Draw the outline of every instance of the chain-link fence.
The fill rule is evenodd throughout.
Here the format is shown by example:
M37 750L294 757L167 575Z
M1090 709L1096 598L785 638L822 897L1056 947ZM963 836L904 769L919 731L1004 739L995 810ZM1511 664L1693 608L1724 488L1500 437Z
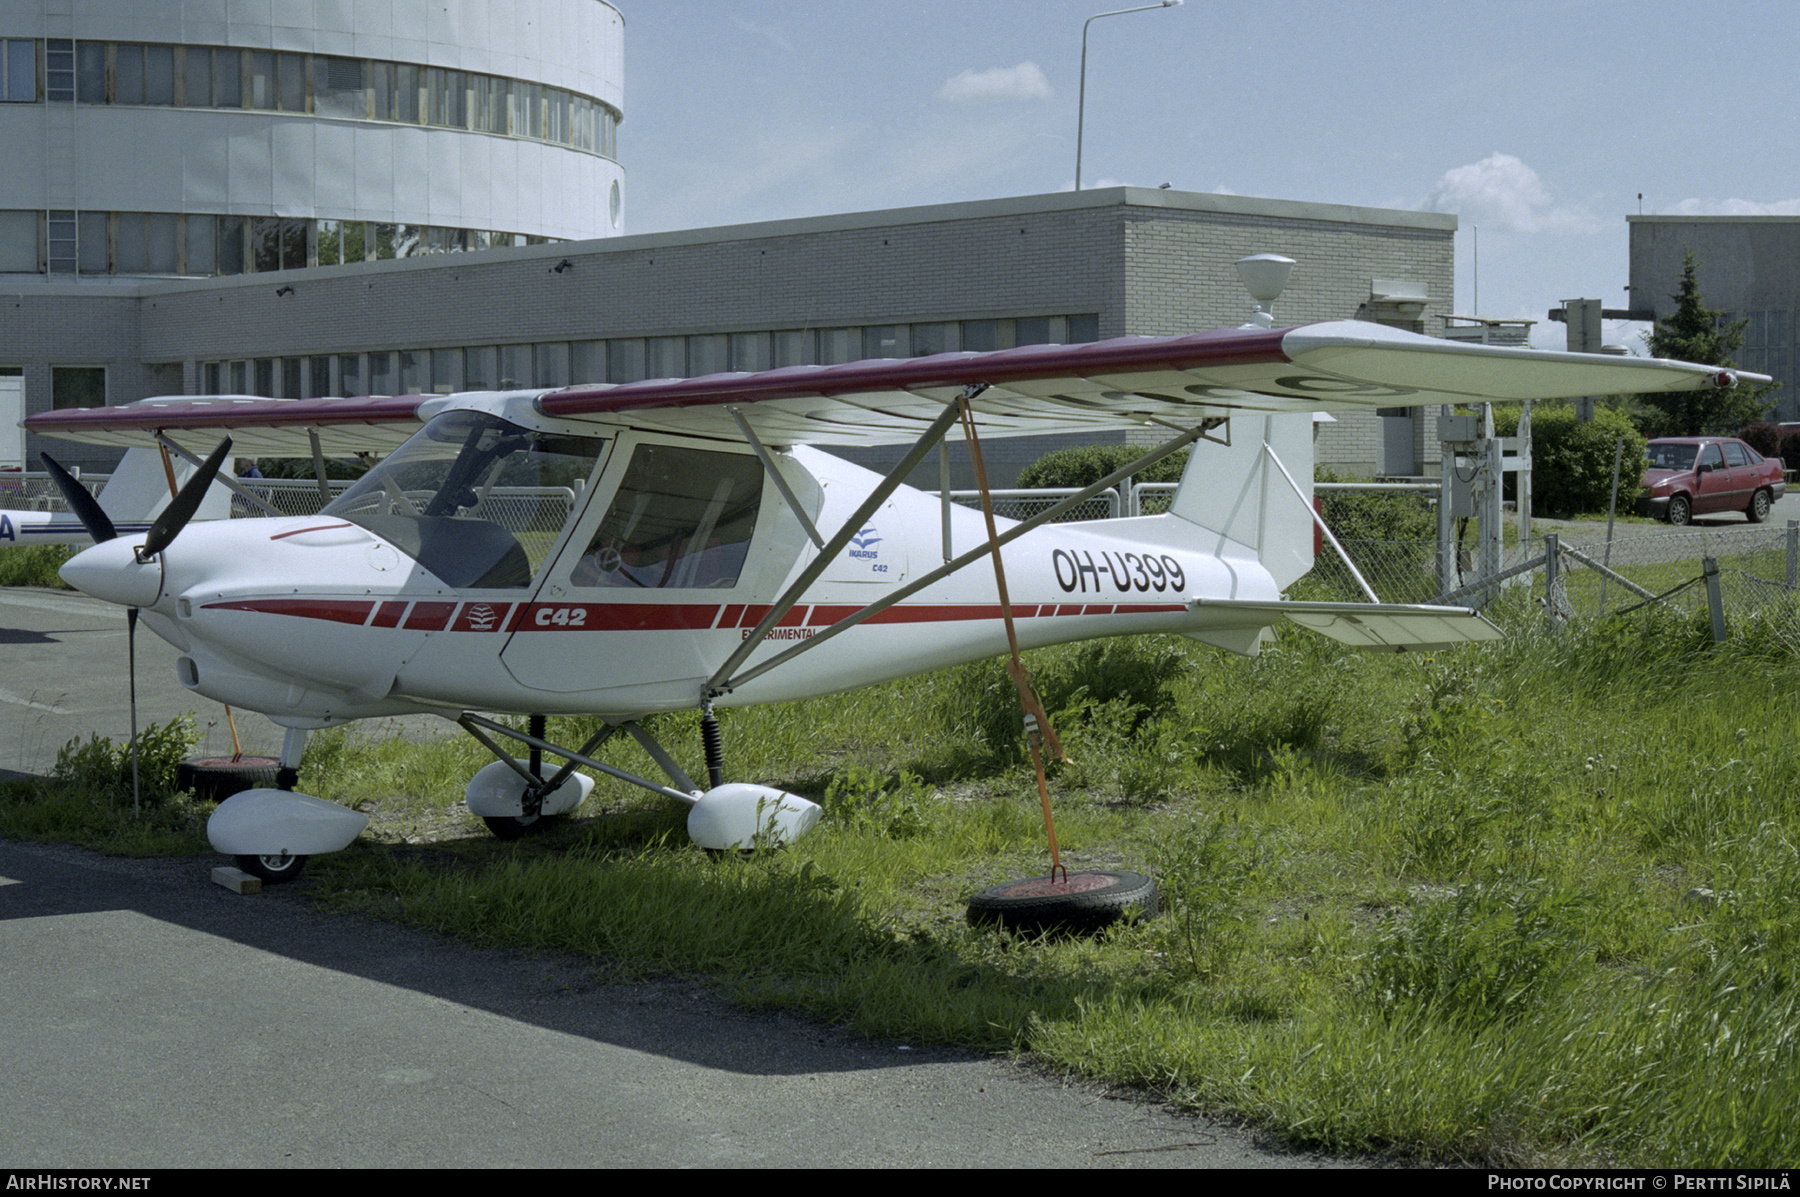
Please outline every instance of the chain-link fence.
M47 474L0 473L0 510L61 511L63 507L61 496Z
M1044 488L1040 489L1001 489L991 491L995 514L1002 517L1023 521L1043 512L1069 496L1078 494L1081 488ZM1054 522L1075 522L1089 520L1116 518L1122 513L1123 501L1118 490L1110 488L1091 497L1059 516ZM980 490L953 490L948 492L951 502L980 510L981 505Z
M1452 587L1441 584L1437 542L1356 540L1343 542L1351 560L1384 602L1438 602L1483 607L1508 591L1522 590L1553 620L1595 619L1654 604L1687 616L1711 618L1716 635L1757 623L1800 648L1800 527L1747 526L1679 532L1661 531L1604 539L1582 530L1561 532L1506 546L1499 576L1490 582L1477 578L1468 549L1458 548ZM1295 587L1295 597L1349 601L1366 600L1340 555L1327 544L1309 574Z

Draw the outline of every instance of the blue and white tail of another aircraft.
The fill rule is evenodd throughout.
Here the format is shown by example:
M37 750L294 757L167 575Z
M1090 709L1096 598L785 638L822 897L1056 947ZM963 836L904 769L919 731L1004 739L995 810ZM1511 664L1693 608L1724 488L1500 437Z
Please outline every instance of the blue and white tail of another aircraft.
M129 448L97 497L119 536L143 535L171 498L170 473L164 468L162 452L157 449ZM0 509L0 547L56 544L91 545L93 540L73 513ZM195 518L202 520L228 518L230 511L230 493L223 484L214 483ZM173 479L176 489L191 476L195 467L185 461L173 460Z

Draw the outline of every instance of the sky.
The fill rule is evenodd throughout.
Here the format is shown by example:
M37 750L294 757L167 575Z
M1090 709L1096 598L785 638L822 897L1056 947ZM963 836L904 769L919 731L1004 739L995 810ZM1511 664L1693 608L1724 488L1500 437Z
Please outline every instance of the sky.
M1455 312L1535 321L1534 344L1562 348L1565 331L1545 314L1567 298L1600 298L1608 309L1629 307L1627 214L1800 214L1800 157L1792 153L1800 78L1782 8L1735 1L1410 0L1187 1L1179 6L1106 17L1090 24L1082 186L1130 185L1457 214ZM1129 0L614 0L625 16L625 115L618 142L628 184L624 232L642 233L1070 190L1074 185L1082 23ZM1641 325L1608 322L1603 336L1642 353Z

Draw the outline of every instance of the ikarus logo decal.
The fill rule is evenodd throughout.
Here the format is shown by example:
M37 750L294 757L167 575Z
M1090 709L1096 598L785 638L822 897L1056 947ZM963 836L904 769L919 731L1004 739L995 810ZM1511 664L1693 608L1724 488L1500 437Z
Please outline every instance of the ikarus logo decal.
M16 535L14 527L6 515L0 513L0 540L9 541L16 541Z
M905 576L907 559L906 538L890 539L883 535L879 525L869 524L857 531L826 573L825 580L829 582L897 582Z
M879 559L879 550L875 547L883 540L877 533L875 528L871 526L863 529L851 538L851 547L848 551L850 557L871 561Z

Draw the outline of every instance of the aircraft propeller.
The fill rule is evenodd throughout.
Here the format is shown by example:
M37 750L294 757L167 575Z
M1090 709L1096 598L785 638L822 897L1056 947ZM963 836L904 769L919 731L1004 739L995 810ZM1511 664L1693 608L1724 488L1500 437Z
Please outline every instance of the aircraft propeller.
M194 516L232 447L232 440L226 436L153 522L138 556L141 562L161 554Z
M170 546L196 512L229 454L232 442L227 436L152 522L143 545L132 550L136 565L146 565ZM46 453L39 455L72 510L97 545L117 539L117 530L92 493ZM140 611L138 603L127 604L128 648L128 696L131 732L134 812L140 808L138 773L138 735L135 696L135 633Z
M40 458L62 494L71 512L75 514L93 541L98 544L114 539L117 534L114 524L93 494L47 453L40 452Z

